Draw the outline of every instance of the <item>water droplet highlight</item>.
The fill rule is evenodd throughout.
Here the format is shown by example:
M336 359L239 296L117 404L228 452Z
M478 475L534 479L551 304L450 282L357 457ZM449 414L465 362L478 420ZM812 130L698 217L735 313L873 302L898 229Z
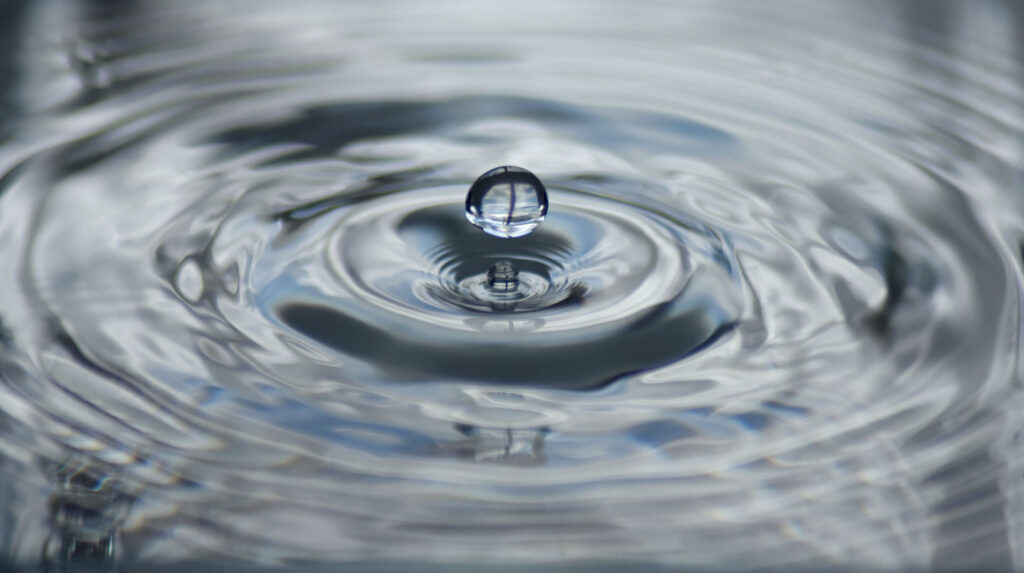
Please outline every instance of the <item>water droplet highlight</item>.
M513 238L525 236L537 228L544 220L548 207L546 188L535 175L527 170L513 166L503 166L488 171L479 177L470 187L466 200L466 217L470 222L490 235L505 238Z

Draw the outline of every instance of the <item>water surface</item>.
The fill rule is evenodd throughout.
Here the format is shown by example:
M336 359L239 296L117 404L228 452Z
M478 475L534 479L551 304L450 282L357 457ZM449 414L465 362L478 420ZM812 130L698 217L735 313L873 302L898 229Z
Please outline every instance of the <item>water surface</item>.
M1024 16L1017 2L520 2L511 3L315 2L48 2L10 2L0 9L0 266L0 563L297 565L433 563L439 568L498 563L527 568L659 566L727 569L1021 567L1024 515L1020 452L1022 247L1024 239ZM465 221L465 194L478 175L500 165L524 166L543 180L551 204L543 225L521 239L491 237ZM488 271L504 260L520 269L514 295L488 289Z

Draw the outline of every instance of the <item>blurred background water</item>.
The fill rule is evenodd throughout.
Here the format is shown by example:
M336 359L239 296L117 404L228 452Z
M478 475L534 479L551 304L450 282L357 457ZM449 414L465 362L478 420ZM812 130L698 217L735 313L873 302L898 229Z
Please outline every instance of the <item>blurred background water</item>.
M564 2L7 1L0 10L0 567L148 567L166 565L417 568L651 568L716 570L1024 568L1024 459L1021 455L1021 309L1024 215L1024 4L1015 0ZM465 193L479 175L501 164L526 166L546 184L551 207L541 228L519 240L490 237L467 223ZM487 269L508 260L520 270L515 296L488 289Z

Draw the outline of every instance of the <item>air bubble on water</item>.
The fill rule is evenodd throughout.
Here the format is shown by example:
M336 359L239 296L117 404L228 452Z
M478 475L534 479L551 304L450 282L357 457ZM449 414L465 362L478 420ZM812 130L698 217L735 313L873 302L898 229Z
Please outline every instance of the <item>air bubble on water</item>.
M535 175L527 170L513 166L503 166L488 171L479 177L470 187L466 200L466 217L470 222L490 235L505 238L513 238L525 236L537 228L544 220L548 207L546 188Z

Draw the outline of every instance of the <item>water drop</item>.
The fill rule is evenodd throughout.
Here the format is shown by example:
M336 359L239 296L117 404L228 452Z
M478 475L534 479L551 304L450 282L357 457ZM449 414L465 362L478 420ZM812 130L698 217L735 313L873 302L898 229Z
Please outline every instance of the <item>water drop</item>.
M539 179L532 173L522 168L511 166L503 166L488 171L479 177L470 187L466 200L466 216L469 221L485 232L496 237L509 238L521 237L530 233L542 223L547 213L548 205L546 189Z
M515 291L518 287L519 283L519 270L511 261L501 261L492 266L489 270L487 275L489 288L494 291L507 292Z

